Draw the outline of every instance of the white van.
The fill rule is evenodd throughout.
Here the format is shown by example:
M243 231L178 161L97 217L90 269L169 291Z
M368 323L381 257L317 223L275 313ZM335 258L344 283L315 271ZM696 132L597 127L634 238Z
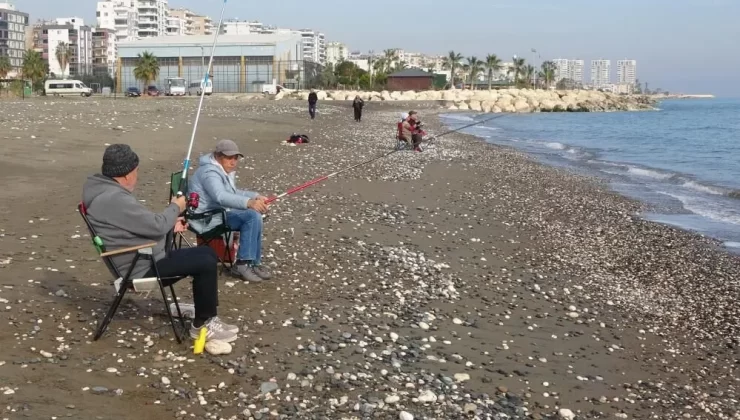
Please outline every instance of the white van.
M188 95L201 95L202 91L203 84L203 80L191 82L188 88ZM211 95L213 91L212 80L209 78L205 87L205 95Z
M71 95L78 95L88 97L92 95L92 89L86 86L82 81L76 80L47 80L44 86L45 94L48 95L58 96Z
M184 96L186 92L186 82L184 78L166 78L165 92L165 96Z

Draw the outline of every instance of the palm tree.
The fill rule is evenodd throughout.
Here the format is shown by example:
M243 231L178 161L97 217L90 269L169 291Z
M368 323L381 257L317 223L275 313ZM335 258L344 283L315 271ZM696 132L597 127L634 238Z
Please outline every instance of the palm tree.
M525 86L529 86L532 87L533 85L533 81L536 70L533 65L527 65L524 69L524 82Z
M137 63L134 69L134 75L136 79L144 83L144 91L150 80L151 81L157 79L159 75L160 67L156 57L151 52L145 51L143 53L139 53L138 56Z
M23 77L26 79L30 79L34 86L34 88L39 81L43 80L48 72L48 65L42 57L41 53L33 50L34 49L30 49L25 52L25 55L23 60L22 71Z
M385 49L384 52L384 57L382 58L385 66L385 73L390 73L397 63L399 59L398 54L398 50L394 49Z
M557 67L555 63L551 61L544 61L541 66L541 71L539 74L540 79L544 82L546 90L547 88L548 90L555 77L556 69Z
M62 74L62 78L64 78L64 74L70 61L74 54L74 49L70 45L65 42L60 41L57 45L55 51L55 56L59 65L61 69Z
M525 63L525 58L521 58L513 57L513 67L509 71L514 73L514 83L517 87L520 81L520 77L525 71L526 64Z
M486 58L484 65L488 73L488 89L491 90L492 88L492 81L494 73L500 71L502 68L501 60L494 54L489 54Z
M444 66L449 69L451 73L450 86L452 88L454 87L455 75L455 71L459 66L462 59L462 55L453 51L450 51L444 62Z
M478 75L483 69L482 67L484 63L475 56L472 56L467 58L468 63L467 63L470 76L470 82L471 90L475 89L475 81Z
M5 79L5 78L12 69L12 65L10 60L8 56L0 56L0 79Z

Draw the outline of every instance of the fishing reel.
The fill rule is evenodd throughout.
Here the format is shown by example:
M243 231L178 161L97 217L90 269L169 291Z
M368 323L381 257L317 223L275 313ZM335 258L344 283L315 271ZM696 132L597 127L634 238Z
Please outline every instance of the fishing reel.
M199 194L196 192L190 192L187 199L186 208L187 216L192 216L195 212L199 205Z

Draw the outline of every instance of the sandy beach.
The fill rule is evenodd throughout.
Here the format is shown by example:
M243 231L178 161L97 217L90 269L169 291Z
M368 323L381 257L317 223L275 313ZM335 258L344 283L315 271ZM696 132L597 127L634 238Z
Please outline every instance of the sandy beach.
M265 225L264 253L276 276L257 286L223 275L220 279L220 316L242 330L229 356L193 355L190 343L177 344L165 317L160 296L129 295L105 335L94 343L91 335L113 296L110 275L96 255L76 208L85 176L98 171L106 144L129 143L141 158L137 197L156 210L167 204L169 174L181 169L198 103L194 99L101 99L93 97L0 102L3 200L0 204L0 333L0 418L153 419L413 419L504 418L740 419L739 257L726 254L712 240L640 219L641 205L612 193L604 183L538 164L524 154L457 133L442 137L423 153L400 152L275 203ZM362 123L354 123L349 102L321 102L314 122L299 101L227 100L212 96L205 100L193 156L208 152L219 138L233 138L246 154L238 174L238 185L270 195L390 150L399 113L418 108L430 134L444 132L434 114L444 112L432 103L367 102ZM290 147L284 141L293 132L310 135L311 143ZM189 281L176 287L181 300L191 302Z

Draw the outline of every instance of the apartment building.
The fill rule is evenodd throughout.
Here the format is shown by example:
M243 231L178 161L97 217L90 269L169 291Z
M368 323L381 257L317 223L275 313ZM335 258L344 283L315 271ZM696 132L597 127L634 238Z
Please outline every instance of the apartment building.
M327 45L325 37L323 33L310 29L300 29L296 30L265 25L258 21L250 21L228 20L223 23L221 30L221 34L232 35L261 34L299 34L302 39L302 59L323 65L327 63Z
M591 83L595 89L606 87L611 84L611 60L597 59L599 60L591 60Z
M54 20L42 21L34 25L34 49L42 54L42 58L48 63L49 71L59 77L77 77L92 73L93 63L93 56L92 29L84 24L84 19L77 17L59 18ZM65 43L69 49L68 60L63 69L58 58L57 49Z
M113 78L115 74L115 70L117 54L117 49L116 34L114 30L99 28L95 28L92 33L92 70L94 75L99 75L108 74Z
M221 34L230 35L241 35L253 33L261 33L262 30L265 29L265 25L258 21L243 21L237 20L231 19L233 20L225 20L222 25Z
M214 31L213 23L211 18L207 16L195 15L193 18L193 35L213 35Z
M326 48L326 60L327 64L335 65L340 62L346 61L349 55L347 47L345 44L338 42L328 42Z
M583 78L584 60L576 60L559 58L551 61L556 65L555 80L559 82L564 79L568 79L578 83L583 83Z
M617 83L620 84L630 85L634 85L637 79L636 72L636 68L637 64L636 60L617 60Z
M167 34L168 24L167 18L169 13L168 0L102 0L97 3L96 15L98 28L115 30L117 41L131 41L141 38L163 36Z
M7 77L14 77L20 73L23 64L24 50L26 47L26 32L29 22L29 14L18 11L13 4L7 3L0 3L0 56L8 56L12 67Z

